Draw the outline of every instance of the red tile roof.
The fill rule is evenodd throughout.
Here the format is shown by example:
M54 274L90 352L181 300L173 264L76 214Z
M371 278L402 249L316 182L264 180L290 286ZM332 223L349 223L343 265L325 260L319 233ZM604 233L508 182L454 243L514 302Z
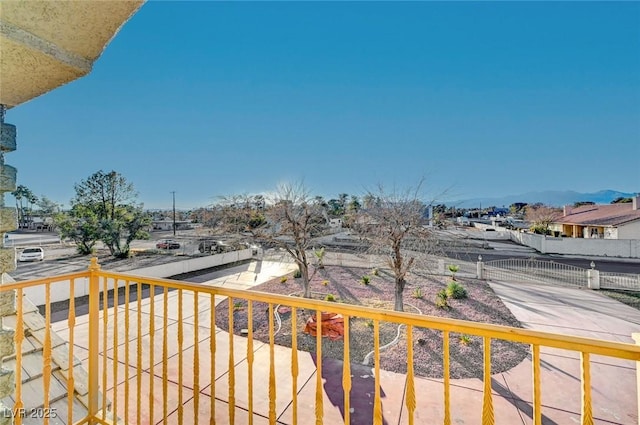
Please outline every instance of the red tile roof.
M633 210L633 203L618 203L620 204L598 205L586 205L572 209L567 215L559 219L557 223L581 225L602 226L618 226L636 220L640 220L640 209Z

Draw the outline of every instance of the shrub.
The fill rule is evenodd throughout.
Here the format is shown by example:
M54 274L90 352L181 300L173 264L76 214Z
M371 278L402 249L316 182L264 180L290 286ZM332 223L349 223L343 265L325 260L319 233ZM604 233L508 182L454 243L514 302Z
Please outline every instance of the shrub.
M455 275L459 270L459 266L457 265L450 264L449 266L448 264L448 269L451 274L452 278L452 280L456 281Z
M412 293L412 297L418 299L423 299L424 295L422 289L423 288L418 287L414 289Z
M302 274L300 270L298 269L297 268L294 272L293 277L296 278L301 278L302 276Z
M233 311L235 312L243 309L243 304L240 302L235 302L233 305Z
M375 276L379 276L379 269L377 268L373 268L371 272L372 275Z
M331 282L328 280L324 280L320 282L322 283L321 284L324 286L329 286L327 285Z
M448 296L446 290L442 289L437 294L435 303L438 308L447 309L450 307L448 303Z
M332 294L327 294L324 299L325 301L332 302L336 302L336 297Z
M466 346L470 345L472 341L471 337L467 335L461 335L459 338L460 343Z
M282 276L280 279L280 283L286 283L288 279L287 276Z
M374 326L374 321L371 319L367 319L366 322L366 326L370 328L373 328Z
M361 283L365 285L367 285L369 284L371 280L370 276L366 275L364 275L360 280Z
M446 288L446 293L449 298L458 299L462 299L467 298L467 292L465 288L460 284L454 281L450 281Z

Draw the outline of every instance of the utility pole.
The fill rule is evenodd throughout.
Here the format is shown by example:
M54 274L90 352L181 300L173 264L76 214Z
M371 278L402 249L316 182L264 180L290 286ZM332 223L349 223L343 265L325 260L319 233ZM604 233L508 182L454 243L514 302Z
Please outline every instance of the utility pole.
M175 191L172 191L173 205L173 234L175 237L176 233L176 219L175 200Z

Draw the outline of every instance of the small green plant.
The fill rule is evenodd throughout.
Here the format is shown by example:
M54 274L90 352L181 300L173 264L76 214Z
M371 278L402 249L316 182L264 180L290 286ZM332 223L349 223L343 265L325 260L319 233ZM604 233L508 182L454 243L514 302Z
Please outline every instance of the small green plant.
M446 293L449 298L458 299L462 299L467 298L467 291L462 285L455 281L448 282L446 289Z
M317 259L318 263L317 262L319 270L320 269L324 269L324 265L323 261L325 256L325 248L323 247L318 250L314 250L314 253Z
M369 285L369 284L371 280L370 276L366 275L364 275L360 280L361 283L365 285Z
M367 319L365 323L367 327L372 328L374 327L374 321L371 319Z
M235 302L233 305L233 311L235 312L243 309L244 307L242 303L240 302Z
M379 269L377 268L373 268L371 272L372 275L375 276L379 276Z
M296 278L300 278L302 277L302 273L301 273L300 269L296 269L294 272L293 277Z
M321 284L324 286L328 286L330 282L329 280L324 280L320 282L322 283Z
M280 279L280 283L286 283L288 279L287 276L282 276Z
M456 281L455 275L459 270L459 266L457 265L450 264L449 266L448 264L448 269L451 274L452 278L452 280Z
M436 302L435 300L436 307L444 309L448 309L450 307L448 303L448 297L447 293L445 289L441 289L436 295Z
M470 345L472 341L471 337L463 334L459 338L460 343L466 346Z
M423 288L418 287L416 289L415 287L412 293L412 297L416 299L423 299L424 295L422 289Z
M332 302L336 302L336 297L332 294L327 294L324 299L325 301Z

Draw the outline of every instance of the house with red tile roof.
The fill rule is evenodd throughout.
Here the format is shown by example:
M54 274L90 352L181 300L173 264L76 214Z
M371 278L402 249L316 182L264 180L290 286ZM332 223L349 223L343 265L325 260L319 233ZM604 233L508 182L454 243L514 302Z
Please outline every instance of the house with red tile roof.
M612 239L640 239L640 194L633 198L631 203L623 203L600 205L585 205L578 207L565 206L563 216L551 226L552 230L558 231L566 237L579 238Z

